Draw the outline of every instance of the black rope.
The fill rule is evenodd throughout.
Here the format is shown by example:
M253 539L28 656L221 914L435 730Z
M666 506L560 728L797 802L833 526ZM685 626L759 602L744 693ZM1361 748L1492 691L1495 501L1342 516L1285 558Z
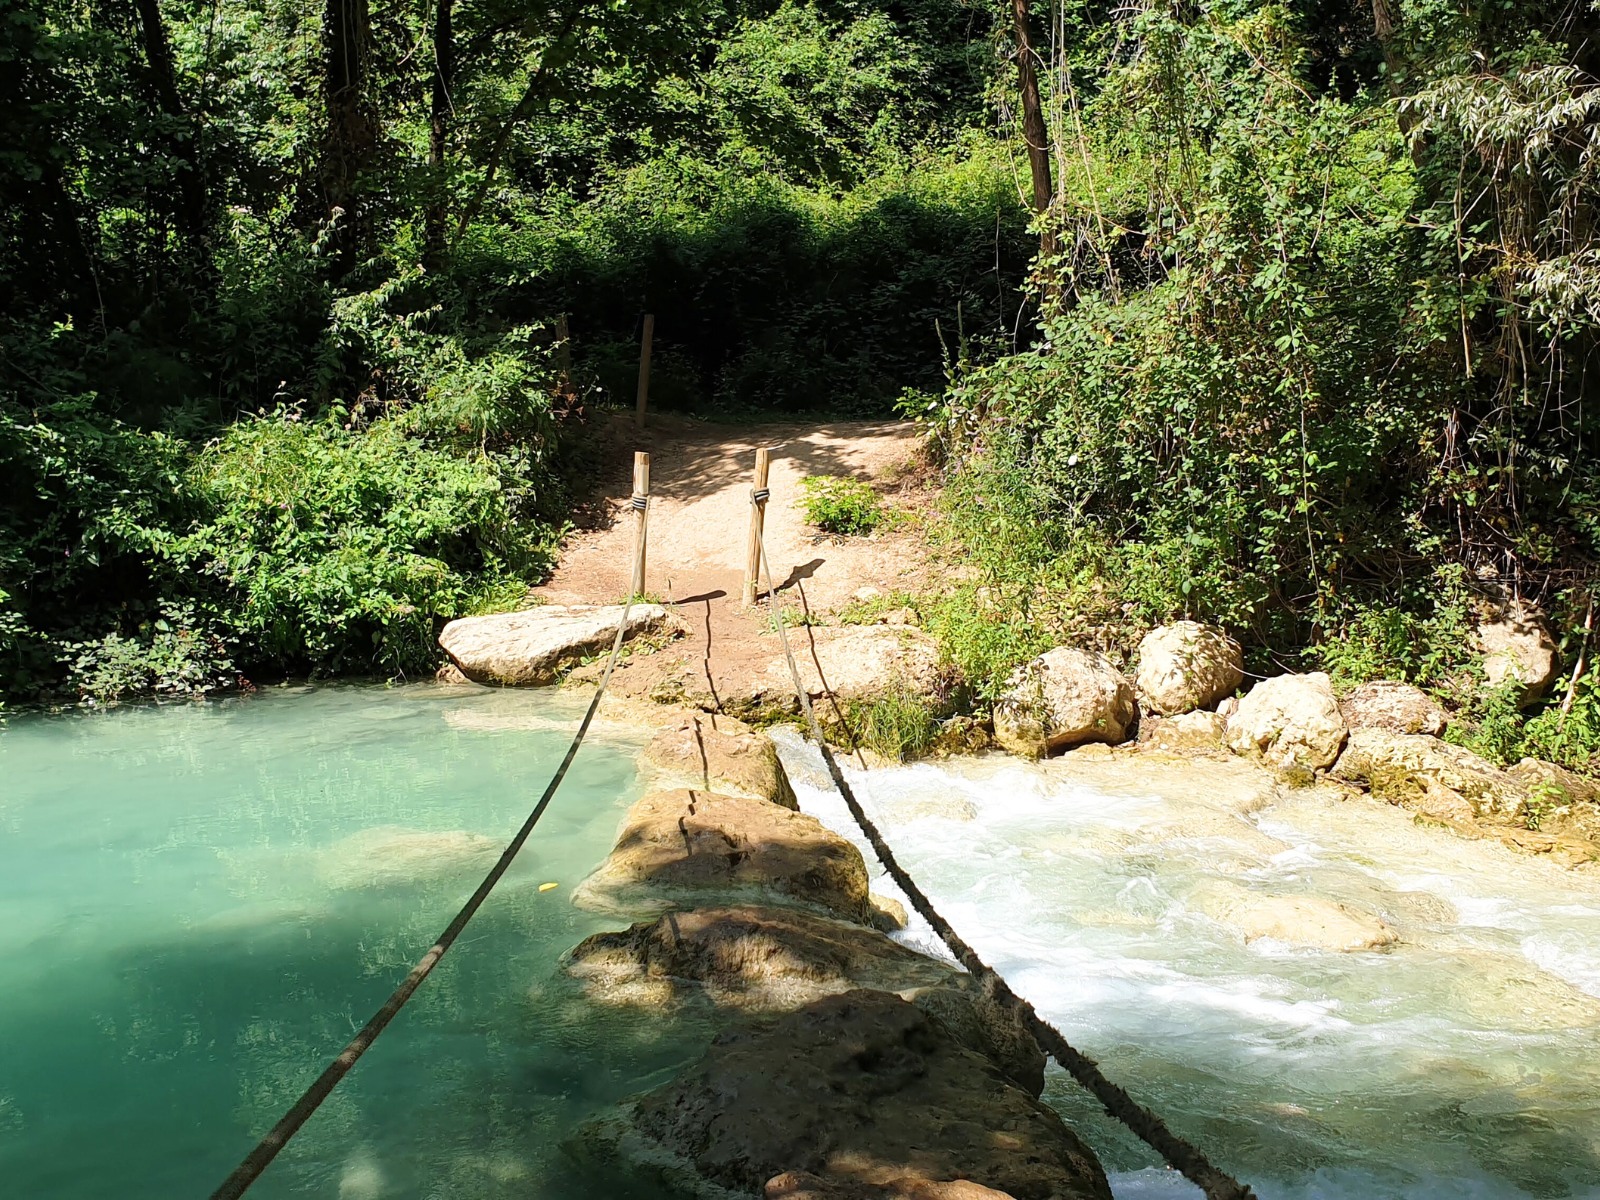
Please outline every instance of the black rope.
M764 504L770 497L770 490L766 488L761 488L753 491L751 495L752 501L757 504Z
M607 666L578 730L561 763L534 809L466 904L386 1002L213 1194L210 1200L236 1200L244 1194L374 1042L440 961L510 866L545 811L571 765L585 737L607 687L625 637L634 597L627 597Z
M645 511L648 506L648 497L643 495L633 495L631 498L631 506L634 510L641 511Z
M1160 1118L1134 1101L1125 1090L1107 1080L1094 1061L1071 1046L1060 1032L1042 1019L1028 1002L1014 993L999 974L983 962L936 910L909 874L898 863L886 841L860 805L831 752L813 710L809 694L800 677L784 623L777 623L798 699L833 782L884 867L961 965L980 983L991 998L1016 1015L1044 1049L1115 1118L1158 1152L1168 1164L1202 1189L1208 1200L1256 1200L1250 1188L1214 1166L1198 1148L1172 1132ZM761 567L765 571L769 596L775 595L763 537L757 532Z

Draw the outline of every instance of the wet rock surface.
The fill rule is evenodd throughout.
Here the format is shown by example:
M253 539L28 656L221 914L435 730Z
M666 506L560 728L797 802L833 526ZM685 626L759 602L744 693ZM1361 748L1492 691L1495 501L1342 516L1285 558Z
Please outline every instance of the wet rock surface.
M1229 884L1215 884L1201 892L1197 899L1200 909L1213 919L1240 932L1247 942L1265 938L1294 947L1346 952L1379 948L1399 941L1397 933L1378 917L1321 897L1306 895L1289 896L1265 894Z
M1181 621L1152 630L1140 643L1136 686L1148 708L1158 714L1172 716L1211 706L1237 689L1244 680L1242 650L1238 643L1217 628L1190 621Z
M1284 675L1257 682L1227 721L1227 743L1238 754L1262 759L1269 766L1281 768L1301 767L1313 770L1332 766L1348 734L1327 674L1317 672L1301 675Z
M736 898L812 907L849 920L866 922L870 919L866 868L858 849L815 819L764 800L686 789L648 794L628 811L610 856L578 889L573 901L585 908L613 912L657 913L706 901L723 902Z
M1528 799L1528 787L1514 775L1500 769L1470 751L1424 735L1402 735L1371 728L1355 730L1331 774L1339 780L1369 787L1375 797L1451 820L1509 823L1522 820Z
M741 906L672 913L621 932L596 934L574 949L567 971L582 981L592 998L605 1004L666 1008L697 1001L750 1014L788 1012L826 996L864 988L892 992L937 1016L965 1046L992 1059L1013 1083L1037 1096L1043 1089L1045 1058L1032 1036L989 1000L969 975L894 942L877 931L794 910Z
M720 1034L703 1058L671 1083L639 1099L632 1108L621 1148L693 1186L705 1182L743 1194L764 1195L771 1180L776 1188L889 1188L876 1195L917 1196L916 1187L960 1181L1026 1200L1111 1200L1110 1188L1094 1155L1049 1108L1009 1082L993 1064L964 1045L942 1021L893 994L863 990L823 998L781 1018L768 1029ZM967 1200L960 1192L921 1192L946 1200ZM845 1190L812 1195L874 1195Z
M879 1185L825 1178L806 1172L787 1172L768 1181L764 1191L764 1200L1011 1200L1008 1194L965 1180L938 1182L906 1177Z
M536 686L554 683L561 671L610 648L623 617L624 606L576 606L548 605L522 611L462 618L447 623L438 640L459 672L473 683L504 686ZM635 604L629 613L626 639L678 629L678 620L659 604Z
M752 731L738 721L712 714L688 713L664 728L644 751L643 761L664 776L664 780L721 794L766 800L797 812L798 801L771 738Z
M1086 743L1121 743L1138 717L1132 685L1102 654L1061 646L1031 661L1017 671L994 711L994 740L1014 753L1036 757Z

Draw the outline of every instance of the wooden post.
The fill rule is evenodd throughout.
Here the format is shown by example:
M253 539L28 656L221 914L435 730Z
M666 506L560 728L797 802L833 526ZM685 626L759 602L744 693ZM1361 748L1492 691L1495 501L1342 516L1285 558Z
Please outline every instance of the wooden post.
M650 455L644 452L636 452L634 456L634 470L632 502L635 514L636 537L635 558L631 590L631 595L636 599L643 596L645 590L647 529L648 521L648 499L650 492Z
M556 337L558 345L558 354L559 386L561 394L564 398L571 393L571 364L570 331L567 313L561 313L558 318L556 330Z
M759 589L759 579L761 536L764 530L764 514L769 472L769 448L757 448L751 507L747 553L747 565L743 593L743 605L748 608L754 605Z
M654 323L654 315L646 313L644 317L637 394L636 428L642 430L644 426L649 386L650 370Z

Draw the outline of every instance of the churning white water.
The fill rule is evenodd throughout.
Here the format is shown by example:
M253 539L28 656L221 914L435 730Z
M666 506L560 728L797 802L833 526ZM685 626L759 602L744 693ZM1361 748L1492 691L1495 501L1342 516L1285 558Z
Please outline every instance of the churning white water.
M1449 1200L1600 1196L1600 887L1558 867L1412 825L1398 809L1311 792L1241 796L1243 769L1208 763L1159 770L1121 761L1096 771L998 759L848 772L866 810L945 916L988 962L1114 1079L1270 1200ZM1243 935L1214 917L1217 897L1243 894L1324 897L1382 919L1401 935L1397 945L1354 953L1300 948ZM1056 1070L1045 1095L1101 1154L1120 1200L1198 1195ZM854 839L881 875L813 749L790 730L777 733L804 810ZM937 954L941 947L916 917L901 938ZM881 876L875 890L899 896Z

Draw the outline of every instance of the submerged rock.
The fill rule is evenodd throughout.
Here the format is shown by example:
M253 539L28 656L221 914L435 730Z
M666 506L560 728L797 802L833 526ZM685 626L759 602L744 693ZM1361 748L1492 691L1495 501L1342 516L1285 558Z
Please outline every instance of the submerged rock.
M1012 1082L1037 1096L1043 1089L1045 1057L1030 1034L987 997L971 976L892 941L878 931L794 910L746 906L698 909L635 924L626 931L593 935L573 950L567 969L600 1004L667 1008L698 997L718 1007L758 1013L789 1012L820 998L864 988L892 992L937 1016L962 1043L993 1060Z
M576 891L573 902L582 907L611 912L659 912L703 902L725 903L742 898L808 906L863 923L870 921L866 867L858 849L814 818L765 801L687 789L648 794L629 810L610 856Z
M799 804L772 739L726 717L691 712L661 731L643 753L643 760L676 782L722 794L766 800L797 812Z
M1152 630L1140 643L1136 686L1150 709L1159 714L1172 716L1211 706L1237 689L1244 680L1242 651L1238 643L1217 628L1190 621L1181 621Z
M610 650L625 609L620 605L600 607L548 605L522 611L462 618L447 623L438 641L460 672L471 682L504 686L533 686L553 683L563 669L579 664L584 658ZM629 614L626 639L677 628L677 620L658 604L634 604Z
M1007 749L1025 756L1036 757L1088 742L1121 743L1137 717L1132 686L1102 655L1069 647L1058 647L1024 665L1011 679L1007 692L994 707L994 739Z
M1348 726L1352 729L1379 729L1390 733L1406 735L1420 734L1439 736L1444 732L1447 722L1446 714L1439 704L1418 688L1399 681L1376 681L1361 685L1344 697L1339 706Z
M1376 915L1361 912L1322 897L1268 895L1232 885L1216 884L1204 889L1196 898L1200 909L1215 921L1241 932L1247 942L1265 938L1298 947L1347 952L1382 947L1398 941L1398 935Z
M1467 750L1424 735L1403 735L1370 728L1354 730L1331 775L1340 780L1366 786L1376 798L1418 809L1441 818L1460 821L1487 820L1505 825L1523 820L1529 791L1523 781Z
M619 1138L624 1153L651 1163L678 1184L708 1195L718 1188L749 1195L809 1186L815 1196L931 1196L946 1200L975 1200L985 1193L913 1190L961 1181L1026 1200L1112 1200L1104 1173L1093 1154L1050 1108L1008 1082L992 1063L963 1044L942 1021L891 993L864 990L823 998L779 1019L770 1029L723 1033L703 1057L672 1082L635 1102Z
M1267 765L1280 768L1302 767L1314 770L1333 765L1346 738L1347 727L1334 696L1330 679L1324 672L1297 675L1285 675L1265 680L1255 685L1227 720L1227 743L1235 752L1251 757L1260 756Z

